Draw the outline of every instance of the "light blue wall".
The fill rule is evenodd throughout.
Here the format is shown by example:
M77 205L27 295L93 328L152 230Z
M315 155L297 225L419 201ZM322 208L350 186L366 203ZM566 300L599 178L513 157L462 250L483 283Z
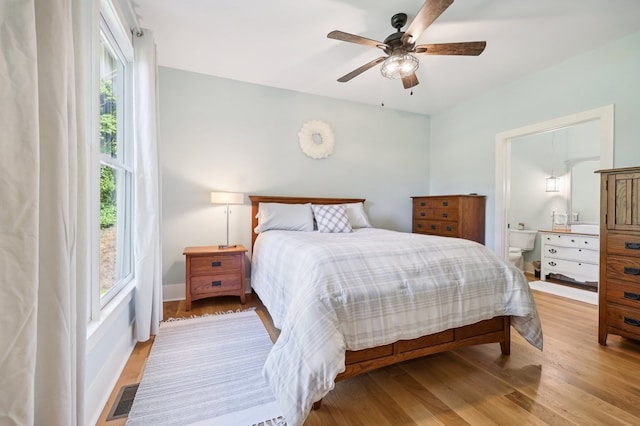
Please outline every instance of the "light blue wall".
M429 186L429 117L371 106L239 82L168 68L160 68L160 120L162 181L163 277L164 285L184 283L184 246L221 244L226 240L224 208L209 204L209 192L213 190L235 191L247 194L310 196L364 197L373 226L405 231L411 230L411 196L426 194ZM326 159L314 160L304 155L298 144L298 132L304 123L311 120L321 120L331 125L336 141L334 153ZM247 198L245 205L232 207L230 226L230 241L250 247L250 206Z
M640 32L566 61L558 65L507 84L465 103L431 116L430 191L434 194L476 192L487 195L486 243L490 247L494 247L495 159L496 134L505 131L589 110L611 104L615 104L615 128L614 167L626 167L640 164L640 85L638 81L640 73Z

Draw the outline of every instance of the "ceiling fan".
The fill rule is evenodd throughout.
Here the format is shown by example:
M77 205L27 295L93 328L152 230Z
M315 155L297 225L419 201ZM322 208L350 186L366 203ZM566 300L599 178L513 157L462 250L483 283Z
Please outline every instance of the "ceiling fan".
M336 30L330 32L327 36L329 38L378 48L384 51L387 55L375 59L363 65L338 79L337 82L346 82L375 66L383 62L381 72L386 78L402 79L404 88L409 89L419 84L415 71L419 67L419 62L415 55L454 55L477 56L483 52L486 46L486 41L481 41L435 44L424 44L415 46L415 42L430 25L452 4L454 0L426 0L424 4L405 32L400 31L407 21L407 15L399 12L391 17L391 25L397 30L382 42Z

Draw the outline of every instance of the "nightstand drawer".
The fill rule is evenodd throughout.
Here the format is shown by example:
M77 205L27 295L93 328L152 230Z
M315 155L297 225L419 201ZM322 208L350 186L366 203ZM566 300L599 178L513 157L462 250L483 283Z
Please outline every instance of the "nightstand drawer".
M237 274L218 275L212 276L202 276L192 277L191 282L191 292L194 294L214 293L218 291L225 292L232 290L239 290L241 287L241 275Z
M240 255L211 255L209 256L195 256L191 258L191 273L195 275L226 273L239 272L242 260Z

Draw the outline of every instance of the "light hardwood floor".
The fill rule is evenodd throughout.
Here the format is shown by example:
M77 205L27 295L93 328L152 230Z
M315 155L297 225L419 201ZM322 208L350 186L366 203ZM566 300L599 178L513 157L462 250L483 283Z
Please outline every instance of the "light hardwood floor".
M564 425L593 425L640 424L640 381L635 374L640 371L640 343L612 335L608 336L608 347L597 344L597 307L545 293L533 291L544 331L544 350L540 352L528 344L512 329L511 356L501 356L499 344L489 344L438 354L388 367L341 382L324 398L321 409L311 412L305 424L313 426L328 425L485 425L489 424L510 425L535 424ZM164 318L180 317L251 306L256 308L274 340L277 334L266 311L257 298L251 294L245 306L240 305L238 297L224 297L196 301L191 312L184 312L184 301L164 303ZM139 382L151 345L147 342L136 347L97 425L114 426L124 424L124 419L105 422L106 417L120 386Z

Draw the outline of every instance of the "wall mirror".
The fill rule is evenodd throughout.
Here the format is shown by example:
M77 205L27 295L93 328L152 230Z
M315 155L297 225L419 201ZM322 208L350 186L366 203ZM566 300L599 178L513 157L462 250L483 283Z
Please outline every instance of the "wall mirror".
M594 224L599 223L599 216L600 214L598 201L600 196L600 175L593 172L601 168L599 155L596 157L568 160L568 182L569 186L568 197L569 224Z

